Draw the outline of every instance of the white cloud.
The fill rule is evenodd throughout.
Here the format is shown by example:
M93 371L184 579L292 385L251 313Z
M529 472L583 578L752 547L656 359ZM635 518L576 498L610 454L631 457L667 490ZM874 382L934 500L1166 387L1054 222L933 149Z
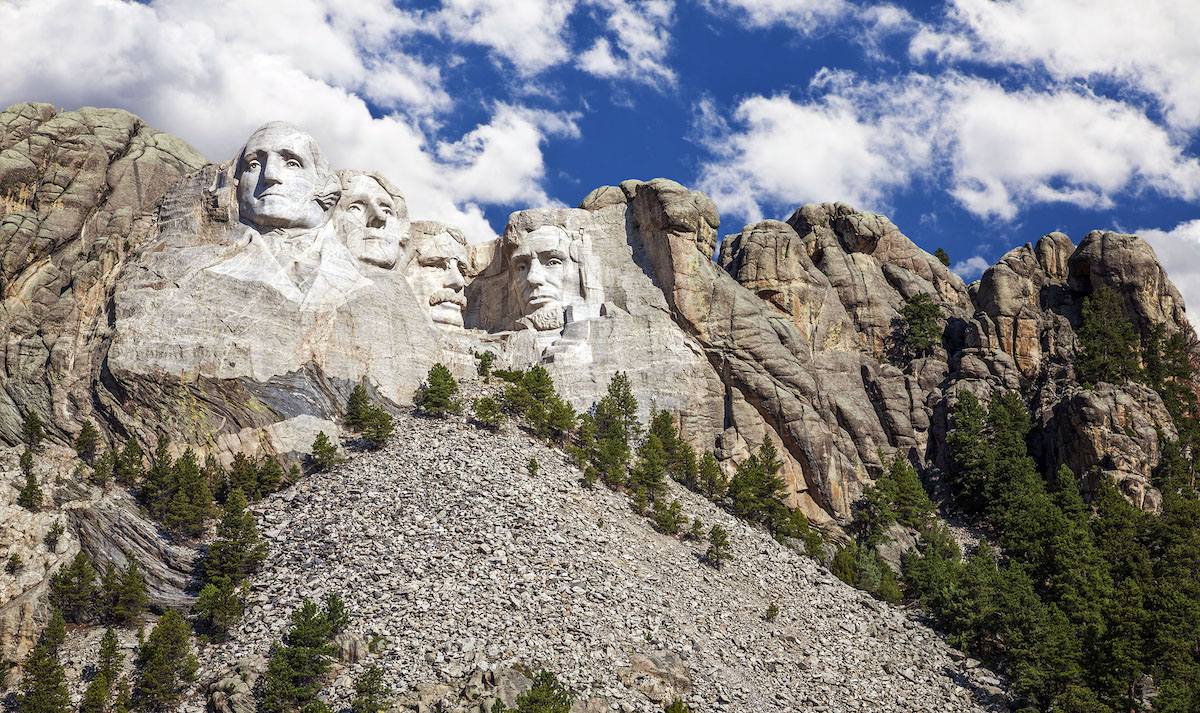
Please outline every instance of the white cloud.
M1188 316L1194 328L1200 331L1200 220L1192 220L1180 224L1168 231L1157 229L1143 229L1136 231L1137 235L1149 242L1154 249L1160 263L1166 270L1172 282L1180 292L1188 308Z
M844 0L704 0L704 4L712 11L719 14L733 15L749 28L763 28L778 24L792 27L803 34L807 34L823 26L829 21L850 12L852 8L850 4Z
M412 26L414 19L384 0L346 5L329 0L275 0L258 4L234 2L195 4L185 0L159 0L149 5L113 0L42 0L0 4L0 26L21 29L7 34L0 58L0 107L19 101L45 101L68 109L86 105L122 107L136 113L154 127L182 137L215 162L230 158L253 129L269 120L284 118L311 131L335 166L383 171L404 191L414 217L448 221L477 239L494 235L479 204L549 204L542 184L545 171L540 145L547 137L576 135L572 117L497 103L490 117L460 140L440 141L424 132L421 117L450 103L436 69L396 50L397 34ZM359 92L405 110L373 118Z
M670 28L674 9L674 0L643 0L637 3L624 0L588 0L607 18L606 27L616 37L616 46L623 57L613 52L613 46L607 38L598 38L587 51L581 54L577 63L580 69L600 77L613 78L622 77L662 88L673 86L676 81L675 72L665 63L671 42Z
M520 72L527 75L534 74L567 61L570 55L567 33L567 19L576 8L577 0L443 0L441 9L430 17L430 27L440 30L457 40L487 46L498 56L507 60Z
M1200 3L1171 0L1017 0L952 0L952 10L942 27L921 29L910 42L910 53L916 57L934 56L943 60L981 61L997 65L1040 66L1057 79L1086 78L1108 78L1159 98L1173 126L1200 128L1200 84L1195 80L1200 61Z
M948 192L967 210L980 217L1014 218L1025 205L1061 202L1098 209L1111 206L1115 196L1146 190L1182 199L1200 198L1200 163L1171 138L1171 134L1134 107L1073 89L1009 91L995 83L950 72L937 77L910 75L883 82L864 81L845 71L822 71L810 85L818 98L797 101L785 96L747 98L734 110L731 127L708 119L709 129L703 141L717 158L701 167L700 183L724 209L756 220L767 205L786 209L807 201L841 200L884 211L889 198L898 190L926 180L946 184Z
M980 256L976 255L964 261L955 262L951 268L951 270L966 282L970 282L982 275L991 265L986 259Z

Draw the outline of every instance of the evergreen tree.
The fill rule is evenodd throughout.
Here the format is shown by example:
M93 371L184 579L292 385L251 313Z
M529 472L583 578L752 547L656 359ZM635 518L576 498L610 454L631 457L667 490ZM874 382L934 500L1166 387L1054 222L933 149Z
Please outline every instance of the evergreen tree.
M687 522L682 512L682 505L678 500L674 500L668 505L661 499L654 501L654 516L655 526L661 533L674 535L678 534L682 526Z
M501 412L495 400L490 397L482 397L474 400L473 407L476 421L488 428L495 431L499 427L501 420Z
M477 352L472 349L471 354L478 360L477 369L477 374L484 378L485 382L490 381L491 368L495 361L496 356L493 352L483 351Z
M113 477L117 459L117 455L113 450L108 450L95 461L91 482L99 487L103 488L107 487L109 480Z
M701 491L711 500L721 499L726 494L730 481L711 452L706 452L701 459L699 467L699 482Z
M1138 352L1138 340L1132 324L1123 313L1122 300L1116 291L1107 286L1102 286L1085 299L1083 307L1083 323L1077 333L1080 347L1078 365L1081 381L1093 383L1105 382L1119 385L1140 376L1137 360Z
M699 473L696 452L690 443L679 437L676 445L674 457L669 466L669 472L675 480L690 489L696 490L699 486Z
M381 713L388 709L387 699L391 694L391 690L383 683L383 672L378 665L373 665L362 674L355 684L355 693L351 703L351 713Z
M314 700L320 685L320 678L329 668L329 657L335 650L329 643L332 632L327 611L319 611L317 605L306 598L291 617L292 625L284 638L284 642L272 650L265 677L263 708L267 713L278 713L301 709Z
M21 465L25 475L25 482L18 495L17 504L21 507L37 513L41 508L43 503L43 494L36 477L33 472L31 451L25 450L21 457Z
M36 412L31 410L26 413L23 419L22 426L22 440L28 448L36 450L39 447L44 436L44 431L42 422L39 416Z
M750 521L764 523L773 534L785 526L789 511L780 492L786 487L783 479L777 475L782 465L772 440L767 436L757 452L739 464L737 471L729 484L729 495L733 502L733 510L735 514Z
M939 247L935 250L934 256L945 266L949 267L951 263L950 258L947 252L943 248Z
M48 551L52 553L56 551L60 538L64 534L65 529L61 521L56 520L48 530L45 536L44 541Z
M638 459L630 474L627 486L635 493L639 491L643 492L648 500L653 501L661 497L666 491L665 477L667 457L657 435L651 434L643 442L638 451Z
M311 448L311 455L314 468L317 472L326 471L338 462L337 447L331 442L326 434L323 431L318 433Z
M23 673L18 696L19 706L22 713L66 713L69 709L70 701L63 670L55 651L42 643L38 643L31 649L23 663Z
M116 681L121 672L122 660L119 644L115 631L112 627L108 627L100 642L98 666L99 675L103 675L111 684Z
M728 534L723 528L718 525L713 525L709 533L709 546L705 554L705 558L713 567L720 568L724 562L728 561L732 555L732 549L728 538Z
M147 587L144 576L141 572L136 557L129 556L121 576L119 590L111 611L112 620L119 622L126 622L130 621L145 611L148 605Z
M145 473L143 459L143 452L136 440L131 436L126 442L120 454L117 458L114 473L115 479L124 486L131 487L144 477Z
M110 560L106 564L101 575L96 605L101 618L106 621L113 621L113 611L120 596L120 574L114 562Z
M986 433L987 423L987 412L973 393L965 390L959 394L954 406L952 425L947 441L951 455L953 480L957 488L957 499L966 509L975 511L983 509L986 502L985 492L991 466L991 450Z
M85 553L81 551L74 558L68 567L61 568L51 577L50 596L52 604L58 608L66 619L74 623L82 623L91 618L95 597L95 571Z
M62 614L58 609L54 609L50 620L40 635L39 641L46 646L53 652L57 652L65 641L67 635L65 619Z
M368 424L369 408L372 405L365 388L362 384L358 384L353 389L347 402L346 409L345 423L352 431L359 432L364 431Z
M449 413L456 413L459 409L459 404L454 398L460 388L447 367L441 363L437 363L429 370L426 381L418 395L417 406L430 415L442 417Z
M222 516L217 526L217 539L209 545L202 567L205 583L217 583L222 580L227 580L235 587L247 576L257 569L265 557L266 546L261 542L253 513L246 512L246 500L241 490L235 488L230 494L224 506Z
M194 680L198 664L195 656L190 653L189 630L183 615L169 609L160 619L138 651L139 676L134 688L134 696L140 706L151 710L164 708L174 702L181 692L181 685Z
M243 453L236 453L233 459L228 478L228 490L239 489L248 500L256 500L259 492L259 469L253 459Z
M152 459L151 466L145 473L145 479L139 491L139 498L156 520L163 521L176 490L172 471L173 461L169 451L170 446L169 439L160 433Z
M279 489L286 479L285 472L277 459L266 454L259 460L257 471L257 483L256 494L259 499Z
M901 308L899 325L893 337L895 345L895 354L901 361L907 361L917 357L928 355L935 347L940 346L942 337L942 307L927 293L919 293L907 299Z
M210 452L206 456L202 474L216 503L224 503L228 493L228 478L224 468L218 462L214 454Z
M573 696L570 692L557 678L554 674L546 670L542 670L534 676L531 688L527 691L517 696L515 713L569 713L574 700ZM502 706L501 711L505 710Z
M91 421L85 421L74 442L75 449L80 458L84 460L87 464L92 464L94 460L99 441L99 432Z
M363 422L362 432L371 449L376 450L383 447L393 431L394 427L394 419L382 407L372 404L367 407Z
M110 683L102 674L96 674L88 684L85 690L84 696L79 709L79 713L105 713Z
M188 537L199 537L204 533L207 521L211 518L214 509L213 498L207 479L202 472L192 449L188 448L182 456L172 464L169 477L170 485L168 491L173 493L163 520L168 529L175 534ZM255 483L257 486L257 471L255 471Z
M233 583L228 578L218 577L204 585L191 611L202 619L213 640L222 641L227 639L231 627L242 617L242 606Z

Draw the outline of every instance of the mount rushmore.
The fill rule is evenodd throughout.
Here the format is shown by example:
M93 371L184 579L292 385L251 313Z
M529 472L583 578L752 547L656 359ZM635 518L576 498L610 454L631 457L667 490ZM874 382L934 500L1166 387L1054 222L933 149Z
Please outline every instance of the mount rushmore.
M123 111L91 108L65 113L43 104L18 104L0 113L0 195L7 196L1 217L5 373L0 374L0 437L15 444L24 413L39 412L51 438L66 442L90 419L109 441L165 436L227 459L237 451L300 458L318 431L336 432L346 397L358 383L396 407L409 403L431 365L440 361L462 376L475 370L474 352L491 351L502 369L544 364L559 390L578 410L592 406L617 371L628 374L644 412L653 406L672 412L686 438L731 468L769 437L781 446L789 503L819 523L846 524L863 488L878 476L888 455L900 450L933 475L946 464L946 412L964 389L986 398L994 389L1021 389L1044 431L1068 445L1046 462L1104 471L1138 504L1154 507L1147 474L1157 459L1157 431L1173 428L1157 394L1136 384L1080 390L1061 378L1072 369L1083 298L1105 284L1119 291L1124 311L1140 328L1157 321L1195 341L1181 299L1146 243L1135 237L1095 231L1076 244L1057 232L1014 250L969 286L882 216L831 203L802 206L787 221L765 220L721 238L719 213L709 197L666 179L626 181L589 192L577 208L539 208L514 212L498 240L471 244L456 227L425 219L403 199L404 177L333 168L312 136L283 121L263 125L227 162L211 164L189 146ZM897 360L890 347L905 300L927 293L942 308L943 342L926 355Z

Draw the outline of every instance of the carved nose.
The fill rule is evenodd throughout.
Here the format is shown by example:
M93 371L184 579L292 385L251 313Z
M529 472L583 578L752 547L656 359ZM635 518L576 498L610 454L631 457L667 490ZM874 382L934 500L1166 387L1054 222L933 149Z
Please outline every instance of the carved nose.
M461 272L460 266L452 263L446 271L446 275L444 281L444 286L450 288L460 288L465 286L465 281Z
M281 182L281 161L277 156L268 155L264 160L263 168L261 174L261 179L264 184L277 184Z
M368 203L366 217L366 223L369 228L383 228L386 224L386 216L379 207Z
M545 274L545 270L539 261L533 260L530 265L526 278L528 283L532 285L539 286L546 283Z

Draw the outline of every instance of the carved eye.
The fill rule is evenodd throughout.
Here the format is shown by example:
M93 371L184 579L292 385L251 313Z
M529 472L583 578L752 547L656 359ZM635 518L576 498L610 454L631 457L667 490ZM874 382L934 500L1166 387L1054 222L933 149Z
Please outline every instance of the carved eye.
M301 168L301 165L300 161L294 158L286 159L285 165L290 168Z
M563 259L556 257L551 257L546 263L547 266L559 266L563 265Z
M516 270L520 272L524 272L528 271L530 265L529 261L525 259L520 260L516 261L515 266Z
M359 202L355 202L346 207L347 212L353 211L357 212L361 212L363 209L363 204Z
M244 169L248 170L256 169L261 165L257 159L247 159L244 164Z

